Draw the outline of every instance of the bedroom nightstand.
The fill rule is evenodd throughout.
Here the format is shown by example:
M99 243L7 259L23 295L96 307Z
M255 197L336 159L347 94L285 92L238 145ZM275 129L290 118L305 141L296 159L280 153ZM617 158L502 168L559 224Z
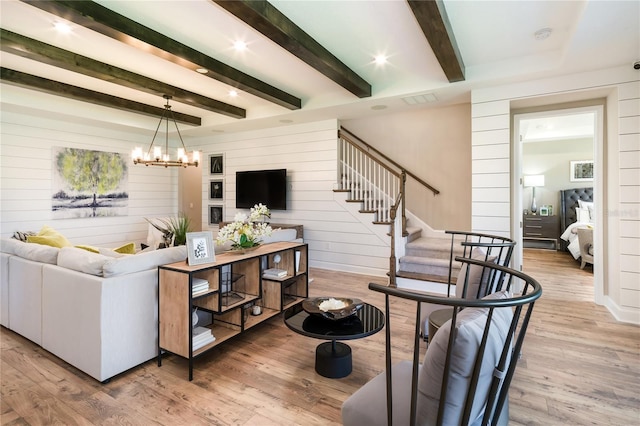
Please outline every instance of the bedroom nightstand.
M530 248L547 248L544 243L553 243L553 249L558 251L559 245L560 228L559 223L559 216L555 215L551 216L529 215L523 215L523 246Z

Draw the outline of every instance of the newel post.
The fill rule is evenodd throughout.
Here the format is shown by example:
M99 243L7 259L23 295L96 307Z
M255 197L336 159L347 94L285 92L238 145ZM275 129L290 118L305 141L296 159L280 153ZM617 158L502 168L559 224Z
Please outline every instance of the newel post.
M397 205L394 205L390 210L391 226L391 230L390 234L391 238L391 251L389 269L389 286L395 288L397 287L396 280L396 267L395 244L395 222L397 209Z
M405 238L408 234L407 230L406 215L405 204L406 206L406 198L405 194L406 188L406 171L403 169L401 173L401 194L400 198L402 201L402 234Z

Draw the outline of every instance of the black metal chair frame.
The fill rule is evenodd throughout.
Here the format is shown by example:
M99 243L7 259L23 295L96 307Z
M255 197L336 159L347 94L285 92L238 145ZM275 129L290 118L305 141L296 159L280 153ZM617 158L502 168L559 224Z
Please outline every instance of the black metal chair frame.
M542 288L536 280L525 274L502 265L467 258L455 257L458 261L500 272L504 279L500 281L500 287L493 290L511 290L513 279L516 278L524 282L521 294L507 299L461 299L453 297L422 294L372 283L369 284L369 289L385 294L386 336L386 357L387 419L388 425L392 425L392 386L391 333L390 296L416 301L416 315L411 388L411 402L410 425L416 425L416 418L420 337L421 303L437 304L453 308L452 323L456 324L457 314L461 309L470 307L489 308L488 315L474 370L474 376L465 401L462 425L468 423L472 407L483 353L487 343L487 339L494 308L513 307L513 318L505 345L496 370L501 373L494 376L482 424L497 424L501 412L507 398L508 390L512 380L523 342L535 302L542 295ZM441 424L444 411L452 351L447 350L438 415L438 424ZM452 348L457 334L452 332L449 337L449 348Z

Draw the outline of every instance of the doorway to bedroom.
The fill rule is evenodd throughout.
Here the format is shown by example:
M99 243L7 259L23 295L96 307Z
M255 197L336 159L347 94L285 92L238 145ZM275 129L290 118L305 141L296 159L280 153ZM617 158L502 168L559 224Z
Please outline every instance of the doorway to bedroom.
M576 213L573 207L562 208L560 192L575 189L582 192L592 187L594 203L601 199L602 175L601 163L603 146L602 105L588 107L546 110L529 113L514 114L514 168L514 174L519 177L517 188L513 195L521 220L520 234L517 239L521 250L558 250L558 256L566 258L568 270L581 270L580 251L576 233L571 232L577 225L570 226ZM601 282L602 260L602 230L598 229L599 237L594 238L594 262L584 267L593 273L594 283ZM595 209L591 209L592 214L579 218L588 227L597 228L598 216ZM602 284L594 286L596 303L602 292ZM522 266L528 257L521 252ZM597 210L602 211L602 206Z

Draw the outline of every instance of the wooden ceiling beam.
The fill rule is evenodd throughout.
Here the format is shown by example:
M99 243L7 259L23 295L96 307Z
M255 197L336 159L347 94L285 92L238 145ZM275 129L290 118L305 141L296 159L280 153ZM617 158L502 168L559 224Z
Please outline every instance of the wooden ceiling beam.
M65 97L76 100L83 101L131 112L157 117L162 117L165 108L156 107L79 87L37 76L2 67L0 70L0 77L2 82L16 86ZM200 126L202 118L173 111L176 121L185 124Z
M301 109L301 100L294 96L255 78L149 28L94 2L85 0L21 0L21 1L131 46L196 72L200 68L208 69L208 73L202 75L209 77L288 109L292 110Z
M449 82L465 81L465 67L456 42L444 5L441 0L407 0L417 20L444 72Z
M231 117L240 119L246 117L246 111L241 108L228 104L134 73L92 59L12 32L1 28L0 33L0 50L26 58L34 60L68 70L161 97L166 94L172 96L175 101Z
M371 97L371 85L363 79L272 5L266 1L236 0L211 0L267 37L321 73L360 98Z

